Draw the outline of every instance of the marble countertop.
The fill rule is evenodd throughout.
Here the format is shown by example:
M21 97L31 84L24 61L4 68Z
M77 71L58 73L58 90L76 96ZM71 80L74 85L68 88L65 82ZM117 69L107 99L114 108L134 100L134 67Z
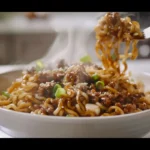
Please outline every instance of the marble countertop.
M6 134L0 130L0 138L12 138L12 137ZM150 133L147 134L147 135L142 138L150 138Z

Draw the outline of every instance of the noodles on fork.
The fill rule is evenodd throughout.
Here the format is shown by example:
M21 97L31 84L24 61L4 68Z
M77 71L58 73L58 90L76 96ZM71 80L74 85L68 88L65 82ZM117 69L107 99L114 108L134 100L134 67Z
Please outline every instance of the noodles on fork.
M102 62L105 69L113 68L120 74L121 74L120 70L120 66L119 62L120 58L119 51L121 42L125 42L126 46L124 51L124 55L121 55L121 57L124 67L123 74L127 70L127 66L126 61L129 57L134 60L135 59L137 58L138 54L138 50L136 46L138 41L137 39L142 36L142 32L141 32L139 23L135 21L131 21L131 20L129 17L121 18L119 14L120 13L107 13L105 16L100 19L97 26L95 27L96 37L97 42L96 43L96 53L98 57ZM130 54L129 51L130 45L132 42L132 51ZM114 57L110 55L112 54L111 51L113 51ZM101 54L98 52L101 51Z

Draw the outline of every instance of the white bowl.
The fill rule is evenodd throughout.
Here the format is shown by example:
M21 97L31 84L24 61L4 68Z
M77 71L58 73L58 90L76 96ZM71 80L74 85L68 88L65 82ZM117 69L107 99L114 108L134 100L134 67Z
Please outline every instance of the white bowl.
M78 118L66 117L44 116L21 113L9 110L1 109L0 110L0 127L1 125L3 131L13 137L39 137L62 138L79 138L77 137L84 138L112 138L116 137L123 138L131 138L138 137L138 138L142 137L147 134L150 130L150 110L148 110L141 112L130 114L117 116L103 117L86 117ZM134 75L138 80L139 78L143 81L147 87L147 89L150 89L148 85L150 85L150 75L146 73L137 73Z

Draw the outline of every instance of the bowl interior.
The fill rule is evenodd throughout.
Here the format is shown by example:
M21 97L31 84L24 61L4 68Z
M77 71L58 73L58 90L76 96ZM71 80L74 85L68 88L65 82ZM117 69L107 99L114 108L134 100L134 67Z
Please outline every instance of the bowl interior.
M0 92L7 89L11 84L12 82L16 80L16 78L20 77L22 72L21 70L17 70L15 71L8 72L1 74L0 75Z

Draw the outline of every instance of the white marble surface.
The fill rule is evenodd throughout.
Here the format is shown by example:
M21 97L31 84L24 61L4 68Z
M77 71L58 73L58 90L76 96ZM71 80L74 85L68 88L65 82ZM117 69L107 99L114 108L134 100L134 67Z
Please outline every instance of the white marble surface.
M2 131L0 129L0 138L14 138L6 134ZM150 133L147 134L147 135L142 138L150 138Z

